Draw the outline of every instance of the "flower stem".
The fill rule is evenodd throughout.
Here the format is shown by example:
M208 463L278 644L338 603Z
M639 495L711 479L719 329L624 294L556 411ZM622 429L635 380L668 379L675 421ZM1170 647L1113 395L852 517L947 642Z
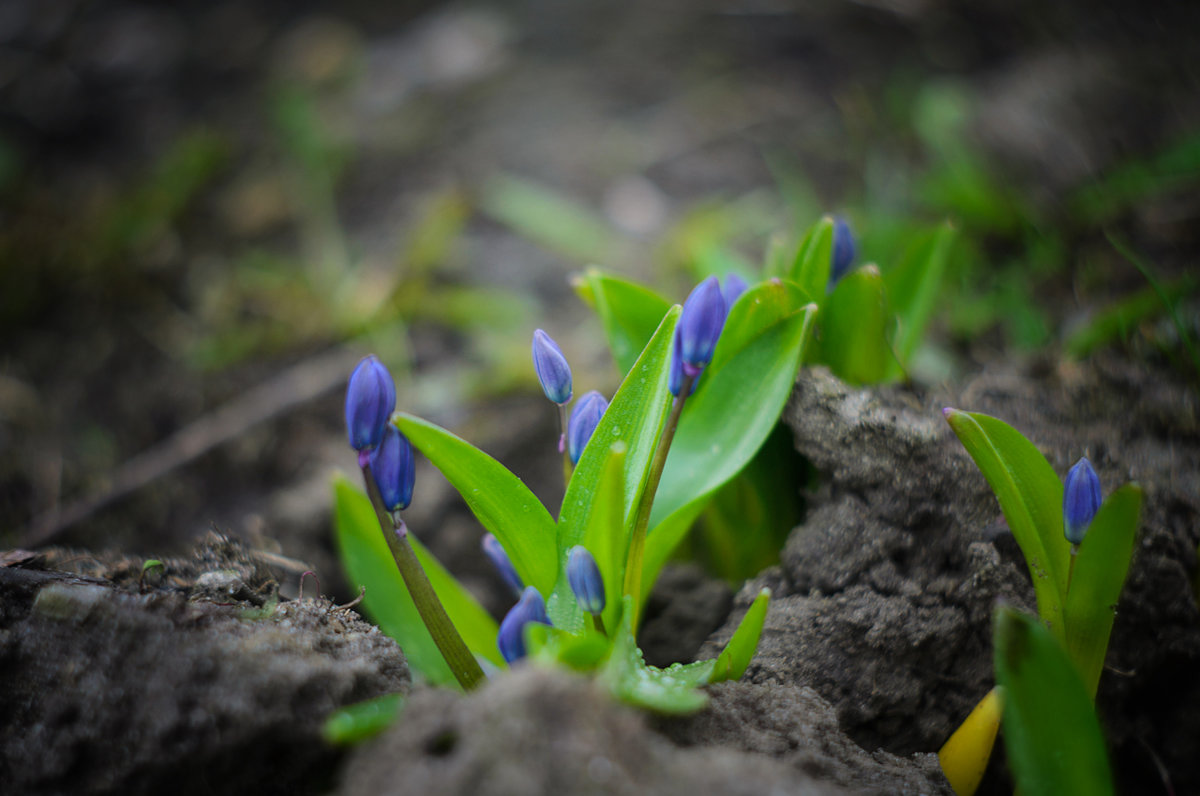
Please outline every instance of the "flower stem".
M407 528L401 517L386 512L368 465L361 468L369 495L377 514L385 540L422 620L454 676L465 691L473 690L483 682L486 676L449 618L419 562L408 538Z
M646 484L639 501L627 558L623 593L631 596L632 613L630 626L636 634L641 606L641 585L645 543L649 518L654 499L665 465L670 446L674 437L686 398L696 377L685 374L678 396L674 398L671 410L655 450Z
M560 437L558 445L563 461L564 489L568 486L573 472L573 466L570 457L567 440L568 422L568 411L565 404L559 404L558 410L560 425Z

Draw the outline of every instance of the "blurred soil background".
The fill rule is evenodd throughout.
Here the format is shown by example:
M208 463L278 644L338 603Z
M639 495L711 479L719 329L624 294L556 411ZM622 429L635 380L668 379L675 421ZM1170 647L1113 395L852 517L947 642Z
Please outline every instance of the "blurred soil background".
M1077 357L1108 347L1197 379L1196 255L1200 247L1200 64L1193 55L1200 5L1180 2L956 3L945 0L656 2L340 3L9 0L0 5L0 544L9 548L56 544L150 556L181 554L212 528L319 573L323 590L348 599L332 549L330 474L355 466L342 431L342 387L357 359L374 351L396 374L400 406L453 429L513 468L551 506L561 498L554 414L539 396L528 354L533 328L548 329L571 358L577 393L616 386L599 325L572 291L571 277L592 263L653 284L681 301L700 273L739 270L750 277L773 235L789 241L825 211L847 215L859 238L860 261L894 262L910 242L948 217L960 231L937 322L911 376L924 385L953 384L999 358ZM479 527L432 469L422 464L409 524L493 610L502 609L500 585L478 552Z

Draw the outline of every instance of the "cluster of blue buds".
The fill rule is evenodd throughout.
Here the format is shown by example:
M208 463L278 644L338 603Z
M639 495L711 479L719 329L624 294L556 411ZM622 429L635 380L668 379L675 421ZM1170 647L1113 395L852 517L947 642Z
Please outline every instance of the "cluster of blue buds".
M502 546L493 534L486 532L481 541L481 548L505 582L513 591L515 596L519 598L522 594L525 587L523 582Z
M1065 482L1063 512L1065 538L1073 545L1080 545L1091 522L1101 506L1102 498L1100 481L1087 457L1082 457L1069 471Z
M831 292L839 280L849 272L855 256L856 248L852 233L848 224L843 218L837 217L834 222L833 239L831 259L831 269L826 292Z
M748 287L745 281L735 274L728 274L722 286L714 275L704 280L690 293L683 306L675 332L669 384L670 393L678 398L686 376L694 382L712 358L729 310L737 299Z
M516 605L507 613L500 625L497 640L498 649L507 663L512 663L525 657L527 653L524 637L524 629L527 624L534 622L551 625L543 598L535 587L530 586L525 589Z
M537 329L534 333L532 344L532 353L535 370L546 397L552 402L561 406L569 402L572 396L572 374L568 363L561 349L549 335L541 329Z
M360 468L369 465L383 502L388 511L394 513L408 507L411 501L415 480L414 456L411 444L404 435L388 422L395 408L396 398L394 381L388 369L372 354L360 361L350 377L345 400L345 417L350 445L358 452Z
M578 400L571 413L567 431L567 441L568 451L572 464L577 464L608 406L608 402L599 391L589 391Z
M606 597L602 577L594 558L585 547L577 545L569 550L566 572L569 585L581 609L589 614L596 615L603 613L606 604Z

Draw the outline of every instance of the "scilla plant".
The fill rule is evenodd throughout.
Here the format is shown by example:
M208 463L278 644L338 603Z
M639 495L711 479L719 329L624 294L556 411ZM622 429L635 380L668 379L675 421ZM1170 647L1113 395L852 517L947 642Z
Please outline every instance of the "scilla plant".
M793 246L771 246L760 275L794 297L792 301L815 306L814 341L805 354L806 363L827 365L839 378L859 385L903 379L931 318L956 232L947 222L921 237L883 270L871 263L856 264L856 241L846 220L826 215L806 231ZM778 561L778 553L788 532L801 520L796 483L804 479L790 437L785 428L772 435L738 477L713 494L707 504L694 506L696 518L698 530L690 552L714 574L737 582ZM628 373L671 303L649 287L597 269L590 269L575 280L576 293L595 310L602 323L614 359L622 374ZM668 462L661 490L666 493L686 492L694 471L676 466L674 458ZM728 274L721 285L727 299L750 288L738 274ZM675 499L654 505L651 524L662 522Z
M998 609L995 622L995 665L998 688L989 693L938 753L944 771L959 796L973 793L980 783L1002 715L1011 766L1021 794L1113 793L1102 734L1092 705L1102 671L1117 605L1131 562L1143 494L1136 482L1123 485L1102 502L1100 481L1087 458L1080 459L1067 473L1065 484L1034 445L1010 425L990 416L947 408L944 416L984 475L996 495L1008 526L1025 556L1034 587L1040 623L1005 606Z
M661 712L697 710L707 700L699 685L741 677L757 645L770 595L763 589L719 658L661 669L645 665L635 640L646 596L671 552L708 498L747 465L774 427L799 369L816 310L795 287L778 281L745 290L730 303L714 278L694 289L683 307L668 306L609 403L597 394L585 394L568 410L575 385L562 351L540 330L533 337L533 364L547 397L560 408L558 450L563 456L567 488L557 520L513 473L482 451L443 428L404 412L390 413L395 391L381 364L369 357L351 379L347 400L347 422L367 488L366 496L343 478L335 483L337 541L351 581L366 587L364 606L385 632L398 640L415 672L429 681L471 689L487 675L527 657L592 672L621 699ZM459 493L487 532L483 548L520 599L499 626L408 531L399 514L413 494L409 445L427 457ZM361 380L366 397L356 394Z

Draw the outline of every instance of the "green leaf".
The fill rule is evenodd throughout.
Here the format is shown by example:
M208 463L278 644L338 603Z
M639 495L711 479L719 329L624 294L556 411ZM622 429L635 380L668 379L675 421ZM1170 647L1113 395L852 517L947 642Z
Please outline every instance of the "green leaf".
M795 484L802 482L805 461L796 453L791 432L778 423L768 439L742 471L714 493L708 502L691 537L689 548L693 557L703 565L707 571L732 583L738 583L779 562L779 553L789 533L803 519L802 502Z
M588 516L582 544L593 556L601 573L605 591L605 608L601 615L606 628L616 627L619 620L628 544L623 507L626 448L624 442L618 441L610 445L595 488L594 509Z
M364 608L381 630L400 644L413 671L436 684L457 687L457 682L422 621L392 557L369 499L341 476L334 481L336 535L339 553L352 587L365 587ZM494 620L410 533L410 540L428 577L452 622L471 651L498 666L505 666L495 643L498 628Z
M698 497L688 504L677 509L655 526L647 536L643 557L641 595L644 602L650 595L662 569L680 543L686 538L693 525L709 502L709 495L705 494Z
M745 467L770 435L791 392L816 311L815 304L786 314L804 295L793 286L779 282L762 284L745 293L732 310L711 362L705 369L696 393L688 398L652 507L643 564L642 595L648 595L665 561L707 503L707 499Z
M594 308L602 321L612 355L622 375L628 373L669 309L671 304L648 287L604 273L592 267L576 283L576 291L580 297Z
M641 651L637 646L628 620L631 615L630 598L625 596L621 626L614 635L612 651L599 676L599 680L619 699L630 704L664 714L684 714L697 711L707 704L708 696L696 687L709 680L714 662L710 660L686 665L676 664L665 669L649 666L645 662Z
M894 357L887 341L887 330L890 322L881 274L875 265L867 265L852 272L841 279L822 307L820 357L838 377L852 384L874 384L882 382L894 365Z
M349 705L330 714L323 724L321 732L323 738L327 743L337 746L347 746L356 744L373 737L389 727L395 720L403 707L404 699L401 694L389 694Z
M1069 653L1080 672L1089 695L1095 697L1115 616L1116 606L1122 591L1132 557L1141 508L1142 490L1137 484L1126 484L1108 498L1092 521L1077 554L1067 593L1064 611Z
M1039 614L1060 641L1066 642L1063 607L1066 597L1066 583L1069 561L1069 545L1063 536L1062 521L1063 486L1054 470L1034 445L1008 424L986 415L947 408L943 411L949 424L980 469L997 497L1008 525L1024 554L1033 581Z
M577 671L590 673L596 671L609 656L612 646L610 639L587 627L578 635L565 632L560 629L539 623L528 623L524 631L529 659L554 664L560 664Z
M900 264L885 275L885 282L890 303L898 321L898 326L893 342L893 349L898 362L893 364L894 371L907 367L920 343L934 310L956 233L952 224L948 221L941 225L928 237L912 247ZM893 372L897 377L903 374Z
M554 626L575 633L584 620L565 579L566 552L575 544L582 544L593 513L597 511L601 495L597 488L612 444L619 441L625 445L622 504L621 508L623 548L627 547L633 510L644 488L651 459L669 408L668 381L672 338L681 308L671 307L643 352L618 389L578 462L564 496L558 527L557 552L558 580L547 603L547 609Z
M1090 696L1059 642L1036 619L1003 606L995 611L995 665L997 682L1004 691L1003 728L1008 757L1018 791L1024 796L1056 796L1067 793L1097 796L1115 793L1102 733Z
M770 588L761 589L724 649L716 660L713 670L709 677L709 682L714 683L730 680L740 680L756 651L764 624L771 594Z
M543 594L549 594L557 575L555 549L556 529L554 521L543 505L519 478L492 457L441 427L407 413L397 413L392 420L406 436L442 473L463 498L480 523L498 539L525 583L534 586Z
M824 216L807 232L800 244L788 275L789 279L794 282L809 296L825 296L830 274L833 242L834 220L831 216Z

